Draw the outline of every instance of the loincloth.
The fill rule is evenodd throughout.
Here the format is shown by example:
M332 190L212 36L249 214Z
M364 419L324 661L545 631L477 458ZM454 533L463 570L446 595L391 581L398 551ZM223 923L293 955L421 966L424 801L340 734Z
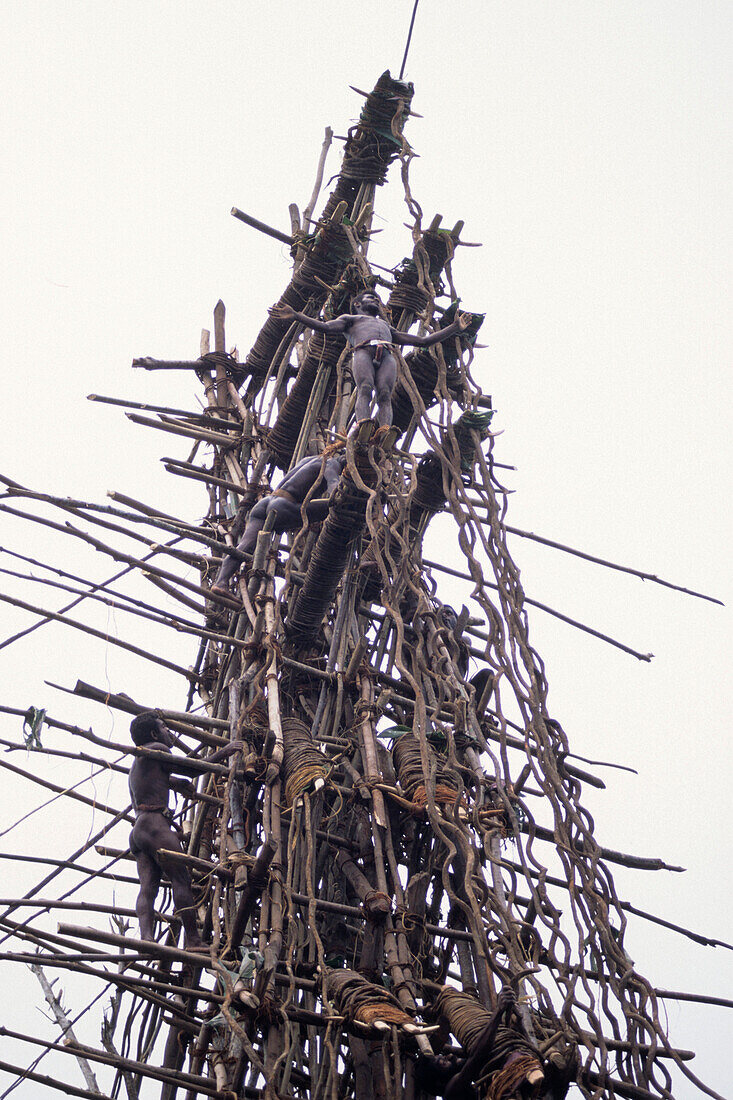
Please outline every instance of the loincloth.
M170 818L172 815L169 807L165 804L147 804L143 803L137 805L135 808L136 814L149 813L160 813Z
M368 340L354 346L353 351L369 348L373 348L372 359L374 365L379 366L383 359L385 351L391 353L394 347L391 342L379 340Z

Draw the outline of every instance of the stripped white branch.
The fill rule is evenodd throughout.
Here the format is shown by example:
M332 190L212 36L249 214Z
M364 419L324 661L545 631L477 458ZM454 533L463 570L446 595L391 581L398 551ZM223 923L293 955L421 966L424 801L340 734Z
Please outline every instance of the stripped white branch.
M69 1019L58 998L55 994L51 983L49 983L41 966L37 964L29 964L29 968L37 978L44 992L44 996L52 1011L62 1033L62 1041L65 1046L71 1047L80 1045ZM76 1055L77 1059L88 1089L98 1095L102 1095L94 1073L87 1059L80 1055Z

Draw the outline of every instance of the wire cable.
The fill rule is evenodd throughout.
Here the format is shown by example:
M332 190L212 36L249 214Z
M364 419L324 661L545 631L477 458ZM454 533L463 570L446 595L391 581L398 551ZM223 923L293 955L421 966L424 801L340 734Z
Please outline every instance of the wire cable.
M413 30L419 2L419 0L415 0L409 27L405 50L399 75L398 79L401 81L403 78L405 68Z

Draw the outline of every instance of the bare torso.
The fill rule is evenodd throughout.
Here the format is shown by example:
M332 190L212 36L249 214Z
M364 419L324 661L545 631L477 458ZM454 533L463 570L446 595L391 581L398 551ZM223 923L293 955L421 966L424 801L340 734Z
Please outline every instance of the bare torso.
M170 769L162 762L144 757L136 757L132 764L129 774L129 786L133 806L136 810L141 806L156 805L167 809L171 782ZM173 765L173 758L169 747L161 742L150 742L145 747L171 755L171 762Z
M345 323L344 334L348 343L353 347L375 340L388 343L393 343L393 333L389 324L380 317L364 314L345 315L342 319Z
M318 496L323 492L329 492L334 488L345 465L345 456L338 455L330 458L324 462L321 455L304 459L288 472L278 486L278 491L286 490L299 502L304 501L310 490L315 489Z

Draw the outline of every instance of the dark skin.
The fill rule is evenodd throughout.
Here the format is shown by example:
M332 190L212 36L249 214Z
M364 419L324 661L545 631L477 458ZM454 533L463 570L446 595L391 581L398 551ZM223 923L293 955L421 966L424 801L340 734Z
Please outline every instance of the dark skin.
M331 321L325 321L305 315L285 305L270 309L271 316L284 320L297 320L314 330L328 334L342 334L353 349L352 370L357 391L355 417L357 422L369 418L373 393L376 397L376 419L381 428L392 424L392 411L391 398L397 375L397 363L389 345L406 345L418 347L429 347L465 330L472 320L471 314L461 314L446 328L425 336L412 335L393 329L381 315L382 303L374 291L365 291L354 299L352 314L343 314Z
M346 455L342 452L327 459L324 466L322 456L309 457L298 463L283 479L275 493L261 499L250 511L245 529L236 549L244 553L249 553L254 549L258 536L270 514L275 514L274 532L280 532L298 529L302 522L301 508L308 494L321 479L325 482L326 498L313 498L306 506L305 510L309 523L321 522L328 515L329 503L328 498L335 488L346 463ZM237 571L239 563L232 557L226 556L223 561L211 590L226 594L232 577ZM282 491L286 491L292 499L279 495Z
M498 996L496 1009L486 1027L479 1037L473 1053L466 1057L455 1054L432 1056L419 1055L416 1064L416 1083L426 1092L444 1097L444 1100L477 1100L478 1093L473 1082L480 1076L489 1057L503 1016L509 1021L516 1005L516 993L510 986L504 986Z
M168 754L171 761L137 756L130 767L129 786L136 820L130 835L130 846L136 860L140 885L136 906L142 940L154 940L155 926L154 905L163 873L157 856L160 851L184 852L180 838L165 815L171 790L187 797L195 797L196 791L190 780L174 777L174 773L196 774L202 770L195 762L172 756L171 747L174 743L173 735L162 720L150 712L133 721L131 727L136 743L141 748ZM207 950L197 930L194 902L188 870L175 864L165 869L171 884L176 915L180 918L184 929L186 948L190 950ZM207 762L214 763L242 748L242 741L234 741L207 758ZM159 809L147 809L143 807L163 807Z

